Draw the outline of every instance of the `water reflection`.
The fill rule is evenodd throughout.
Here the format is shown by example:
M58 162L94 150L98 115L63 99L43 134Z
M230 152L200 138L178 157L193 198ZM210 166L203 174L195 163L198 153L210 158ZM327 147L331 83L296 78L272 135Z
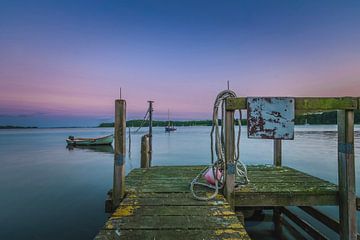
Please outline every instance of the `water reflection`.
M90 152L94 152L107 153L113 154L114 152L113 146L111 145L107 145L89 146L77 146L69 145L65 147L70 151L83 150Z

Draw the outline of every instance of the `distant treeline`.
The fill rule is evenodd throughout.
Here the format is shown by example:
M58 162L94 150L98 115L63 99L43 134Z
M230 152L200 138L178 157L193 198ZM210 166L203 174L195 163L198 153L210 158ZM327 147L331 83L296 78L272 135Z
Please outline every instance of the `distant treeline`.
M333 112L325 112L316 114L316 113L298 116L297 116L295 120L295 124L306 124L304 123L313 124L336 124L337 122L337 112L335 111L331 111ZM360 111L356 110L354 115L355 124L360 124Z
M316 113L304 115L296 116L295 120L295 124L300 125L308 123L309 124L337 124L337 111L331 112ZM212 126L212 120L195 120L193 121L170 121L175 126ZM126 122L128 127L138 127L142 124L143 120L130 120ZM153 121L153 127L164 127L168 125L168 121ZM355 110L355 123L360 125L360 112ZM115 123L102 123L97 127L113 127ZM247 121L246 119L242 119L242 125L246 125ZM142 126L147 127L149 123L148 121ZM219 124L221 125L221 120L219 120Z
M210 126L212 125L212 121L210 120L198 120L194 121L171 121L171 124L175 126ZM143 122L143 120L130 120L126 122L126 125L129 127L139 127ZM168 125L168 121L153 121L153 126L156 127L164 127ZM114 123L102 123L97 127L113 127L114 125ZM150 124L148 123L150 122L146 121L143 126L146 127Z
M18 126L6 125L4 126L0 126L0 129L27 129L32 128L30 129L36 128L38 127L30 127Z

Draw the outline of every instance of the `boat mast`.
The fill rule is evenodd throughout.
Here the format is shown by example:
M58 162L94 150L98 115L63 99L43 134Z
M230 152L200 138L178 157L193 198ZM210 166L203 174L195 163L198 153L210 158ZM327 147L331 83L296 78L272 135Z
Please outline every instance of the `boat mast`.
M168 108L168 127L170 127L170 112Z

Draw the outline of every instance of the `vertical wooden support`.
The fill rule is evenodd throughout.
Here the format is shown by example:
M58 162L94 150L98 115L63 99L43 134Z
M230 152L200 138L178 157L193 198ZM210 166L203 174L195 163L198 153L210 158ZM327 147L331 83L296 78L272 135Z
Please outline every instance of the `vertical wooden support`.
M149 105L149 163L151 167L152 155L152 130L153 124L152 119L153 105L153 101L148 101Z
M114 127L115 131L114 169L113 184L112 201L113 209L115 209L119 204L125 193L125 165L126 143L126 101L121 99L115 100L115 123Z
M280 139L274 139L274 163L272 163L276 166L281 166L282 164L282 140Z
M149 136L147 135L143 135L141 139L141 165L140 163L141 168L148 168L150 167L149 150Z
M281 239L282 234L281 219L281 208L277 207L274 207L273 212L274 232L278 239ZM282 164L282 140L280 139L274 139L274 155L273 164L276 166L281 166Z
M132 128L128 127L128 139L129 143L128 146L129 144L128 151L130 157L131 151L131 129Z
M226 111L225 116L225 190L225 196L233 208L233 204L235 200L234 198L235 178L236 167L235 162L234 155L235 147L235 143L234 120L234 111Z
M354 110L339 110L337 114L338 132L338 172L339 194L339 207L340 229L340 239L357 239L356 203L355 182L354 146Z

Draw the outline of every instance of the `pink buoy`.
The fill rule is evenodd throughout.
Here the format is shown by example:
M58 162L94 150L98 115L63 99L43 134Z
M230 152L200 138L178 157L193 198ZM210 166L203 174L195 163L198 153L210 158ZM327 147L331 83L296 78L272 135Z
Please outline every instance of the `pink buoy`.
M207 171L203 174L204 179L210 184L215 185L215 179L212 167L209 167ZM216 171L217 179L220 179L222 176L222 174L219 169L214 170Z

